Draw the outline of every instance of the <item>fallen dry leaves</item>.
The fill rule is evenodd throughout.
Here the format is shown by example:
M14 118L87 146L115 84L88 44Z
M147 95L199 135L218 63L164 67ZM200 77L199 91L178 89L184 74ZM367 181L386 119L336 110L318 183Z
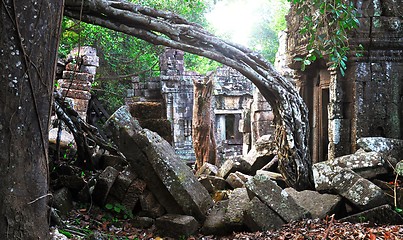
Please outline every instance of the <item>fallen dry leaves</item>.
M235 239L244 240L284 240L288 239L297 240L354 240L403 240L403 225L380 226L372 225L368 223L355 223L341 222L329 217L323 220L315 219L308 219L290 223L285 225L281 229L274 231L250 232L240 232L225 236L212 236L196 235L185 238L181 235L181 239L192 240L231 240ZM123 220L116 221L109 215L99 208L94 208L90 211L82 210L73 210L70 214L70 218L67 222L77 230L82 229L86 229L111 238L112 239L159 240L173 240L176 238L167 238L160 236L155 228L147 229L139 229L132 226L129 221ZM80 239L93 239L87 235Z
M301 221L290 223L285 225L280 229L276 231L259 232L251 233L234 233L233 235L220 238L221 240L238 239L252 240L257 239L270 239L283 240L287 239L298 240L304 240L308 239L317 240L321 239L336 240L342 239L343 240L359 240L363 239L374 240L382 239L389 240L398 240L403 239L403 225L383 226L375 226L368 223L357 223L339 222L330 218L326 220L312 219L308 219Z

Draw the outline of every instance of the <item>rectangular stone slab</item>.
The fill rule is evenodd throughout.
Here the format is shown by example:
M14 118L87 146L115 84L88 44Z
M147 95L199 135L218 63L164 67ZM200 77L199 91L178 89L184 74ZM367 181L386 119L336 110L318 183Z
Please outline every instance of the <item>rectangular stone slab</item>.
M244 222L248 227L252 231L256 232L257 231L264 231L278 229L285 223L276 213L265 204L258 199L259 198L254 197L249 203L248 207L245 212L244 217Z
M298 205L292 197L284 190L280 187L265 174L258 173L251 179L245 185L248 191L250 198L252 198L255 196L259 199L269 207L281 217L285 222L289 222L300 219L304 218L309 217L310 214L304 209Z
M168 212L169 213L181 214L183 213L194 216L198 221L204 221L208 209L214 204L207 191L198 181L190 169L175 153L171 145L157 134L147 129L142 129L130 114L129 110L127 106L123 106L110 117L105 126L112 135L113 140L142 179L146 181L148 187L153 193Z

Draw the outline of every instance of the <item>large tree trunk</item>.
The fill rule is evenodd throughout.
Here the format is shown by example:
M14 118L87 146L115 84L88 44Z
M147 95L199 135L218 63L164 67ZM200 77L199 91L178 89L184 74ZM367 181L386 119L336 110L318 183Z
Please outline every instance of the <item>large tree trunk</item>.
M277 126L276 138L278 146L280 170L289 185L299 190L313 188L311 165L311 160L308 148L308 138L309 134L308 115L306 105L292 84L275 71L272 65L261 56L242 46L224 41L211 34L196 24L190 23L176 14L164 12L122 1L96 0L86 0L84 6L84 15L80 15L81 1L75 0L66 0L66 6L65 15L132 35L154 44L168 46L212 59L231 67L237 70L254 83L272 107L276 117L275 122Z
M48 239L49 232L48 217L50 196L48 186L48 160L47 156L48 142L48 127L49 123L58 43L63 9L63 4L62 0L42 1L3 0L0 6L0 86L0 207L0 239Z
M194 96L192 130L192 138L196 159L195 169L199 169L205 162L210 163L216 165L216 147L214 135L214 131L212 131L213 126L211 116L211 100L213 88L213 76L206 76L202 81L194 80Z

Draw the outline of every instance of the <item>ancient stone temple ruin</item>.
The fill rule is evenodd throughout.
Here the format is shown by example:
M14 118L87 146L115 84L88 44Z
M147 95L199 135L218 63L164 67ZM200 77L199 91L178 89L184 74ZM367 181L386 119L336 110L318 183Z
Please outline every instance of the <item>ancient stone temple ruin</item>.
M219 163L227 158L238 157L248 152L255 141L263 135L273 132L272 125L273 115L268 104L255 89L251 82L238 72L228 67L221 67L214 72L214 93L213 108L216 133L216 140L218 147ZM161 118L165 118L170 124L171 138L164 137L173 145L177 154L185 161L194 162L194 155L191 136L192 132L193 86L193 80L205 77L185 70L183 58L184 52L176 49L166 49L165 53L160 56L160 68L161 74L159 78L150 79L143 83L136 79L134 85L134 96L127 99L127 103L132 109L139 105L152 102L160 106ZM133 116L140 118L145 114L132 112ZM154 126L143 126L145 127L160 133Z
M205 76L192 72L186 71L183 60L184 52L179 50L168 48L160 57L160 76L141 81L136 77L132 79L132 88L128 90L126 104L130 106L131 113L139 122L144 127L156 132L171 144L182 160L193 163L195 159L192 142L193 83L193 79L201 79ZM220 163L229 158L237 158L248 153L254 143L262 136L268 134L273 134L273 115L270 106L248 79L235 70L225 66L217 69L214 73L214 88L212 110L214 114L215 136L218 148L218 159ZM82 119L86 119L93 123L91 113L88 115L88 107L92 100L90 90L99 62L95 49L87 46L73 49L69 55L66 63L59 64L58 84L61 94L71 102L74 109L78 112ZM102 110L92 108L92 112Z
M356 143L358 138L370 136L379 136L391 138L402 138L403 134L403 96L403 40L403 9L401 5L389 0L384 1L354 1L360 15L359 19L360 23L359 29L349 35L349 42L353 48L359 44L364 45L364 53L363 57L357 57L354 52L350 54L346 73L344 77L333 69L328 67L328 60L311 65L303 72L299 70L300 66L293 59L307 54L306 49L307 40L299 34L300 24L299 17L293 8L288 17L288 37L287 46L290 65L296 72L294 77L301 94L309 108L310 115L311 135L310 139L311 152L314 162L330 159L354 152L357 148Z
M91 96L90 89L91 91L91 85L95 77L97 67L99 67L99 59L96 52L96 49L91 47L87 46L73 49L68 56L65 63L60 62L58 69L58 88L63 96L72 103L72 107L76 110L82 119L86 119L88 106Z

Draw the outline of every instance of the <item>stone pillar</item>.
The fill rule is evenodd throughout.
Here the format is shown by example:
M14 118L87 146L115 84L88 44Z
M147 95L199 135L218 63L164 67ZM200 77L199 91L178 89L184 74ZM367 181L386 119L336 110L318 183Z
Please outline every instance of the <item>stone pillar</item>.
M160 75L159 79L161 83L160 90L166 109L166 114L167 118L170 122L173 135L173 144L175 151L182 160L188 162L194 162L195 158L194 153L191 136L192 117L193 107L193 79L199 76L188 74L190 73L184 71L184 65L183 60L184 52L176 49L166 48L163 54L160 55Z
M244 156L248 153L251 148L251 105L253 100L251 100L245 104L247 107L243 109L241 119L239 122L239 132L243 133L243 138L242 155Z
M328 118L329 122L328 131L329 142L328 151L328 159L330 160L340 156L346 155L351 153L351 114L348 114L349 110L349 103L352 96L346 94L345 90L347 90L346 85L347 84L346 80L337 73L335 69L329 68L328 71L330 72L329 97L330 99L328 107Z
M184 52L180 50L170 48L166 48L164 53L160 55L160 67L161 75L167 76L182 75L183 75L184 71Z
M269 134L274 134L275 129L273 125L274 115L269 104L257 89L255 89L253 97L253 101L251 109L251 133L252 147L255 143L257 139L258 140L261 136Z
M71 51L67 59L67 63L65 71L63 71L62 78L58 80L58 84L62 95L66 97L66 99L71 100L72 105L74 110L76 110L81 118L85 120L87 113L88 103L91 98L90 89L96 73L96 69L99 65L99 59L96 53L96 49L91 47L85 46L86 47L76 48Z

